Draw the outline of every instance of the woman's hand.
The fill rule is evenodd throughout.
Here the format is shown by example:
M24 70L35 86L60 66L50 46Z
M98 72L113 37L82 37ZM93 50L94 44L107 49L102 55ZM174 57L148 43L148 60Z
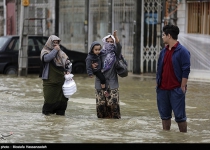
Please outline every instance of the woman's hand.
M69 74L71 73L67 71L68 72L64 72L64 75Z
M60 48L59 44L55 44L54 47L54 49L59 50L60 50Z
M115 42L118 43L119 43L119 38L117 36L117 31L116 29L113 33L114 39L115 37Z
M92 67L93 69L97 69L98 63L92 63Z

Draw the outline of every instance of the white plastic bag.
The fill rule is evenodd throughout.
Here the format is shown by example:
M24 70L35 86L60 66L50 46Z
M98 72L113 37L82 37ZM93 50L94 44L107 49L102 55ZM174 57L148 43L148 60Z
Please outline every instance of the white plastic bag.
M62 87L64 96L67 98L71 98L69 97L74 94L77 90L77 87L75 81L73 80L73 76L75 75L72 74L66 74L65 76L65 80L63 86Z

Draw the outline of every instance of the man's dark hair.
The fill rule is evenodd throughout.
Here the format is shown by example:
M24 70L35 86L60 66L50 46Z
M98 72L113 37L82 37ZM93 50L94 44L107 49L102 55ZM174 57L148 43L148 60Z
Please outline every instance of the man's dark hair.
M166 35L170 34L171 35L173 39L177 40L178 38L179 30L178 26L174 25L166 25L163 27L163 31L165 34Z

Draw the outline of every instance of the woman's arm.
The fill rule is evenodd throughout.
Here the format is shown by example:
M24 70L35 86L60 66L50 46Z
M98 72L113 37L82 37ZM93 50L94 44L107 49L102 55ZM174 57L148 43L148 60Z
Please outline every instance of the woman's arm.
M117 56L120 56L121 55L122 47L120 43L119 39L117 35L117 31L116 29L113 33L114 39L115 37L116 49L117 47L116 52Z
M54 48L50 53L46 54L45 54L43 58L44 58L44 62L49 62L54 58L55 58L57 54L60 49L60 48L59 44L54 44Z
M116 44L119 43L119 39L117 35L117 31L116 29L113 33L114 39L115 37L115 42Z
M56 57L58 50L53 49L50 53L46 54L43 56L44 60L42 61L46 62L49 62Z

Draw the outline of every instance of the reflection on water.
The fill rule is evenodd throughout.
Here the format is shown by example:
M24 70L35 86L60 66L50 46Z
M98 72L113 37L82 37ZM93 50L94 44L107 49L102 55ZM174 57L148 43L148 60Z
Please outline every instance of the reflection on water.
M94 92L94 79L89 78L85 75L75 75L74 77L78 90L69 100L66 116L58 116L54 115L48 116L41 115L41 110L43 102L42 89L42 82L38 75L30 75L27 77L0 76L0 111L1 115L0 120L1 123L0 134L7 134L13 131L13 135L5 138L5 140L1 140L0 143L210 143L209 134L210 136L210 123L209 118L210 114L209 110L210 104L209 98L210 82L194 81L189 81L186 102L187 106L188 126L188 133L180 133L176 124L173 118L171 131L163 131L162 128L156 105L155 80L154 75L146 76L130 75L125 78L120 78L120 101L122 119L98 119L96 115L96 110Z

